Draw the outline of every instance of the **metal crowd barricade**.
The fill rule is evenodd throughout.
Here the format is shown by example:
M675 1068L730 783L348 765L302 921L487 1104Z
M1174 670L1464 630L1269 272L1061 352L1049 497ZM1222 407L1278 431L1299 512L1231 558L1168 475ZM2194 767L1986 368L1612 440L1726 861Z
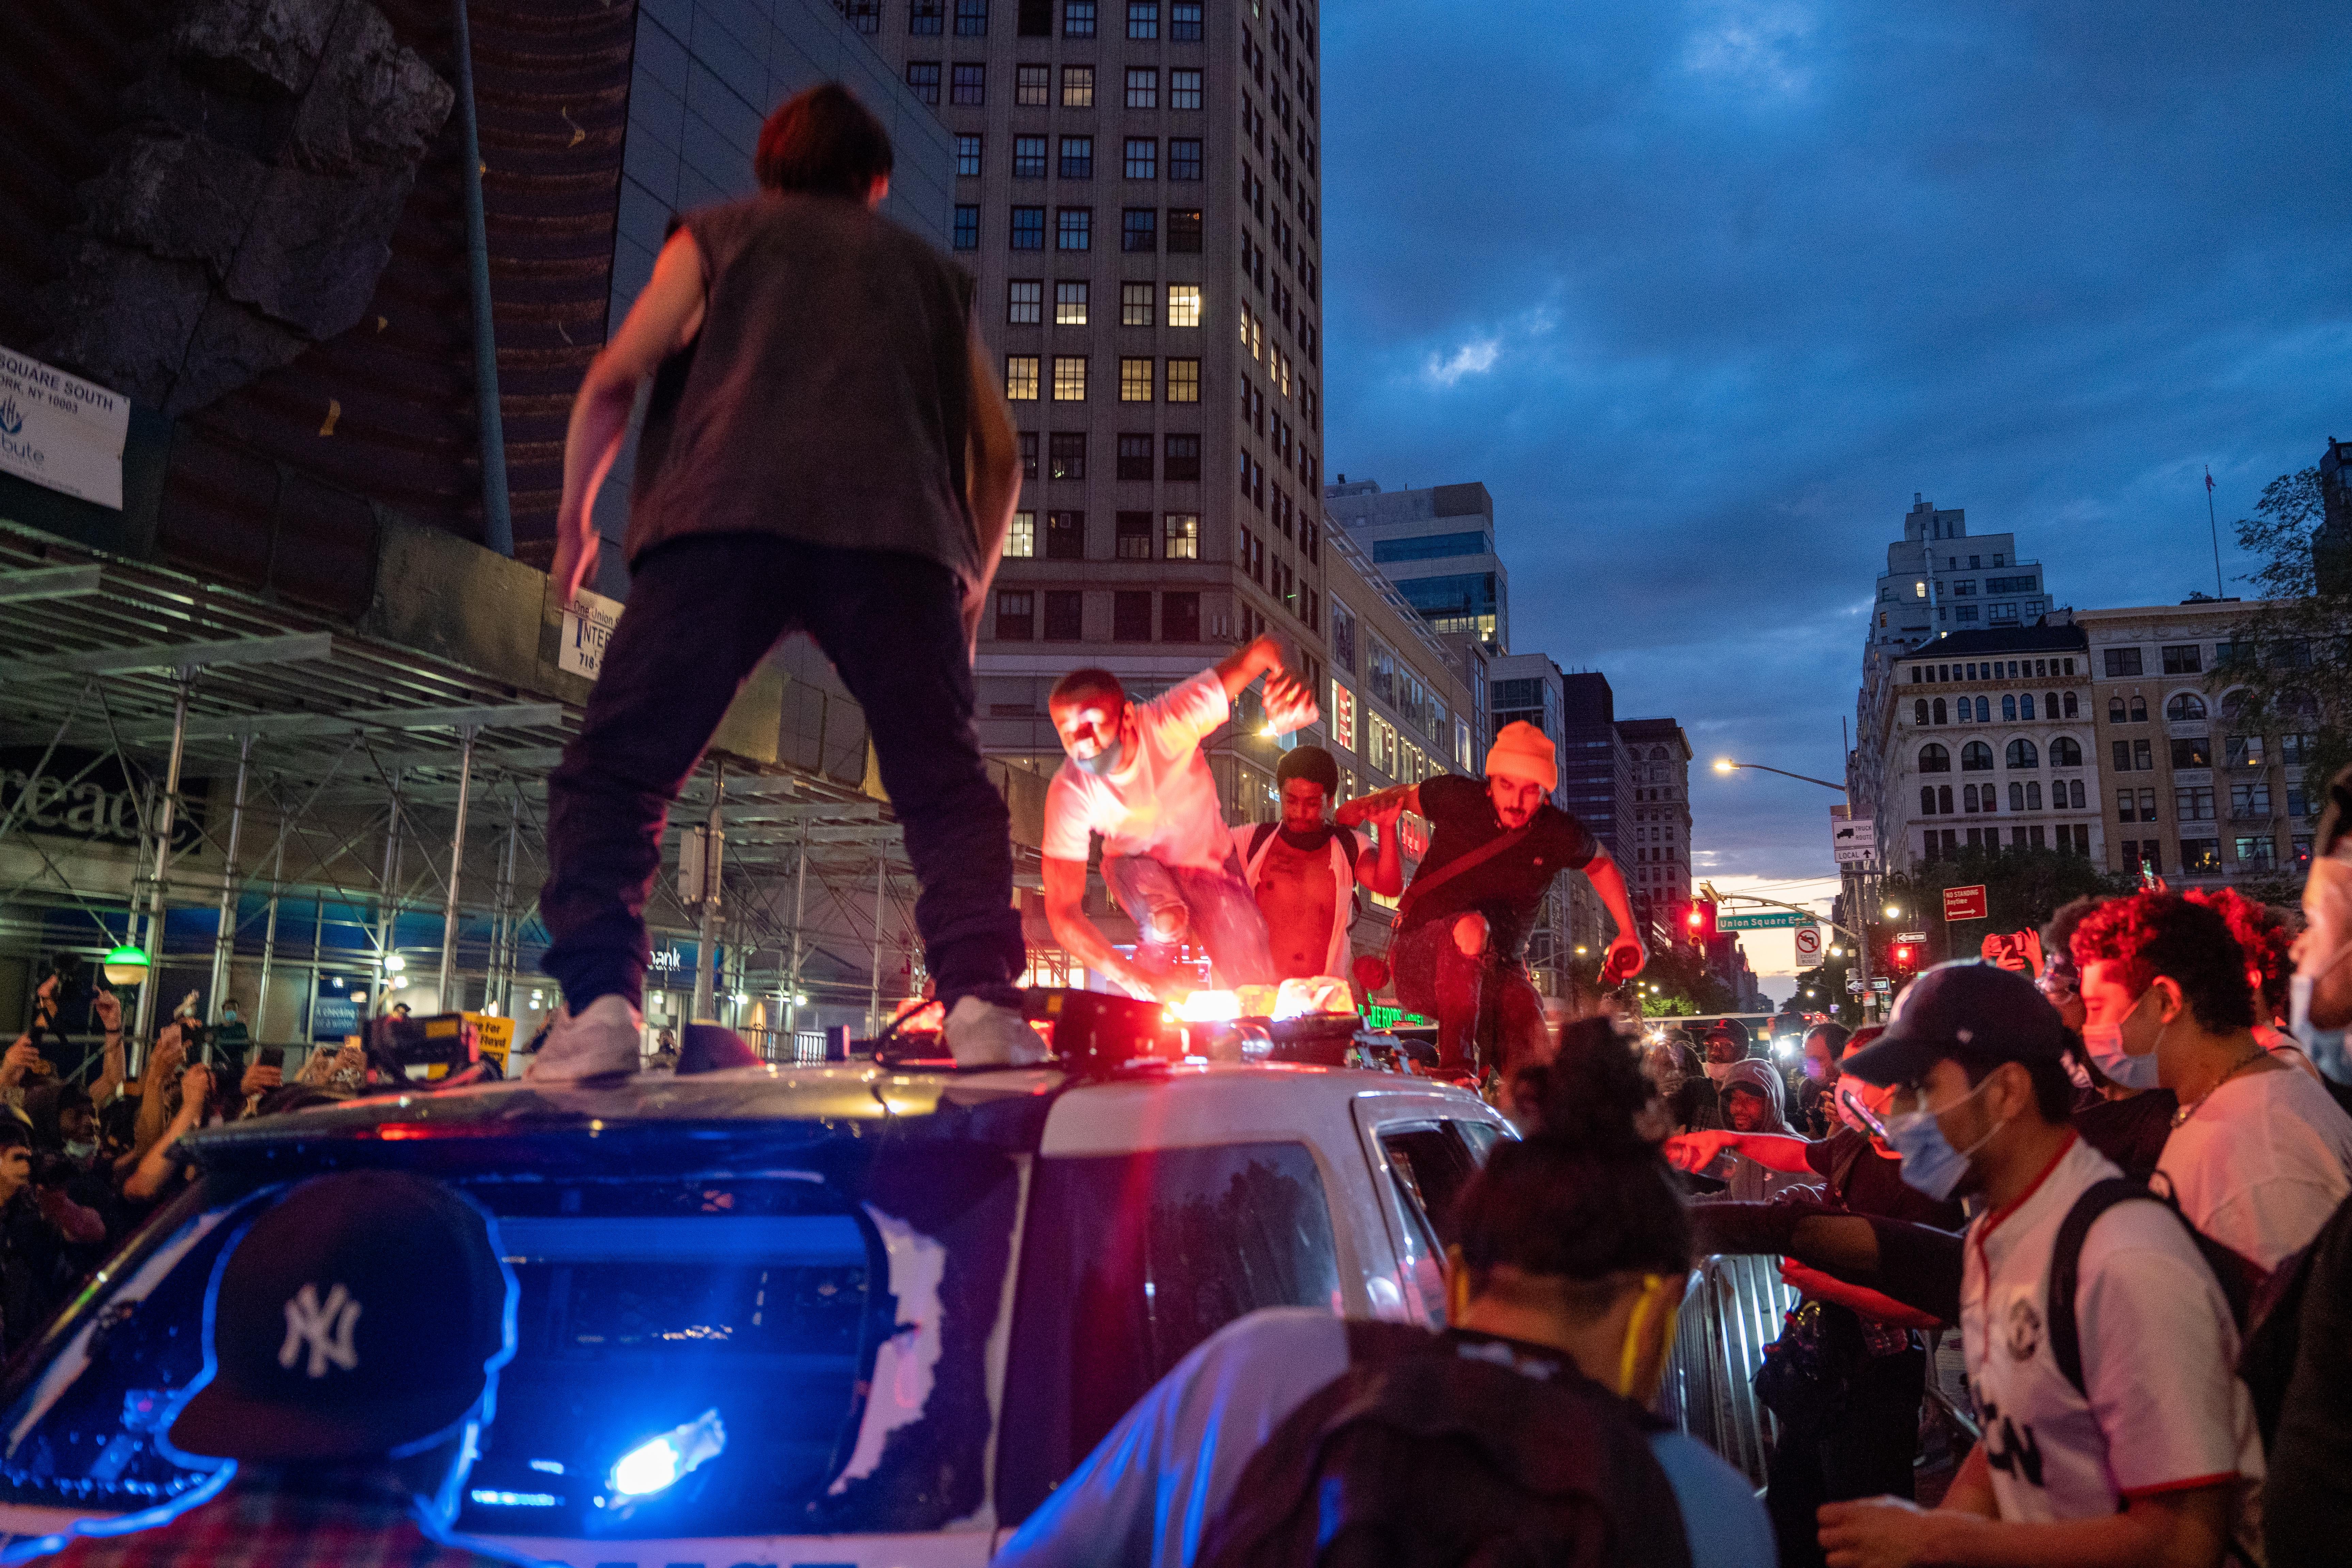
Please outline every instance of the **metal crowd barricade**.
M1716 1255L1705 1258L1685 1299L1675 1344L1654 1410L1660 1417L1711 1447L1760 1489L1774 1431L1771 1415L1753 1392L1753 1378L1768 1345L1780 1336L1784 1314L1801 1297L1779 1279L1779 1257Z

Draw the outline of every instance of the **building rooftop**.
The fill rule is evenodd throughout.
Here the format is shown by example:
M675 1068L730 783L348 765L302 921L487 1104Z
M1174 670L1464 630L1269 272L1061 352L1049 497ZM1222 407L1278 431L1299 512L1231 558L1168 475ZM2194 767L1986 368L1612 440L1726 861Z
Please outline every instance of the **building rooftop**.
M2019 652L2078 651L2087 649L2087 636L2079 626L2041 626L1961 631L1929 640L1895 657L1907 658L1933 655L1937 658L1963 658L1968 655Z

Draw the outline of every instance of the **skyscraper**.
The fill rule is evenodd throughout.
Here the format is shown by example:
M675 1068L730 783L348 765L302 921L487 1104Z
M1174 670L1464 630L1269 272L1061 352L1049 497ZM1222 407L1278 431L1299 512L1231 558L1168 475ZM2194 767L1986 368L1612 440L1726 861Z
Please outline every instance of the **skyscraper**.
M1327 653L1322 560L1318 13L1304 0L1242 6L1165 0L842 0L845 15L873 39L949 129L957 160L951 246L977 280L976 314L1020 432L1025 485L976 659L983 744L1044 769L1060 760L1044 706L1052 681L1075 666L1103 665L1148 696L1263 630L1286 634L1320 690ZM1241 788L1230 739L1213 751L1232 806Z
M1969 535L1964 509L1937 509L1915 491L1915 505L1904 519L1904 539L1888 545L1886 571L1879 576L1868 640L1871 647L1903 651L1934 637L1959 631L2029 626L2049 609L2039 563L2020 560L2012 533Z
M1472 482L1384 492L1376 479L1347 480L1344 475L1324 491L1329 510L1440 635L1467 638L1506 652L1510 647L1507 574L1496 553L1493 499L1483 483Z

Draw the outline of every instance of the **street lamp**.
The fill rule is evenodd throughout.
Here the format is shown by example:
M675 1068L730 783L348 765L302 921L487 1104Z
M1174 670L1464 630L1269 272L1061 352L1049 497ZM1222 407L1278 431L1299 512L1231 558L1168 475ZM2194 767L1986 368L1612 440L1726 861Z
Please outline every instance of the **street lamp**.
M1738 762L1728 759L1717 759L1713 765L1716 772L1727 775L1738 769L1748 769L1767 772L1798 780L1815 784L1845 795L1845 786L1830 781L1757 763Z
M1885 918L1890 921L1901 919L1901 910L1899 905L1890 902L1885 906L1883 912Z

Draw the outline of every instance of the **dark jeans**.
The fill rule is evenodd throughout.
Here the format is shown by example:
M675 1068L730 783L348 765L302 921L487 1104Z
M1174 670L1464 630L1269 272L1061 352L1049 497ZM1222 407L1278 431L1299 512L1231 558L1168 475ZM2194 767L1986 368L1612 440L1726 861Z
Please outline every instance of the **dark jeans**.
M1173 968L1181 946L1188 940L1206 949L1218 986L1226 989L1276 982L1265 923L1236 857L1229 853L1221 871L1171 867L1150 857L1105 857L1102 867L1105 882L1138 927L1137 958L1146 968L1163 973Z
M1774 1527L1781 1568L1817 1566L1825 1561L1818 1542L1817 1510L1822 1503L1887 1495L1911 1500L1915 1492L1914 1470L1927 1365L1925 1352L1916 1347L1894 1355L1866 1358L1856 1367L1844 1405L1836 1417L1821 1427L1801 1427L1783 1420L1768 1462L1767 1508Z
M915 912L939 998L950 1008L965 994L1014 1005L1026 953L1013 895L1008 811L984 771L973 722L974 691L956 580L945 566L908 555L823 548L761 534L690 536L652 549L635 564L627 607L611 638L579 732L550 779L549 875L539 907L552 941L542 964L576 1012L607 993L640 1005L650 950L642 914L656 874L666 816L742 684L783 635L808 631L864 710L880 773L921 888Z
M1517 1068L1545 1060L1551 1050L1541 1002L1521 963L1503 960L1490 949L1475 955L1462 954L1453 934L1457 917L1433 919L1394 939L1389 958L1400 1005L1438 1021L1441 1071L1501 1074L1507 1079Z

